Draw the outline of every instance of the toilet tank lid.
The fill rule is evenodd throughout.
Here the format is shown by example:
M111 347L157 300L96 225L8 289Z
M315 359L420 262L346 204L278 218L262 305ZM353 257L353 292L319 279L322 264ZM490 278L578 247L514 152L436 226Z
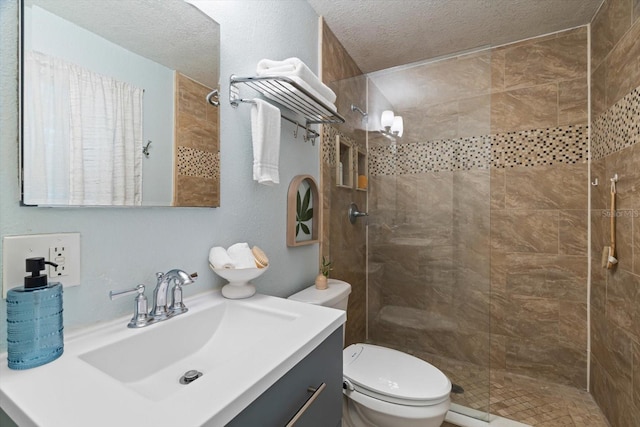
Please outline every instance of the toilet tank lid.
M328 288L324 290L319 290L315 288L315 285L308 287L290 296L289 299L302 302L324 306L332 306L342 299L347 297L351 291L351 285L343 281L335 279L328 279Z
M389 402L410 405L424 405L435 404L447 399L451 390L451 382L443 372L427 362L405 353L384 347L368 344L353 344L343 350L343 375L362 393Z

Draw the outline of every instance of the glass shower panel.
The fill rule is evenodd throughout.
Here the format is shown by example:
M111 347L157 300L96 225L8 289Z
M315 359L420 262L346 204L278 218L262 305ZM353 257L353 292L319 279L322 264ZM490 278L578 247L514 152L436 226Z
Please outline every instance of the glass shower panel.
M447 374L464 392L452 395L453 410L476 418L487 419L489 408L490 326L490 170L491 152L490 119L491 58L489 49L369 74L367 83L369 178L368 201L369 218L368 235L368 341L412 354L429 362ZM386 109L403 118L402 136L382 127L380 117Z

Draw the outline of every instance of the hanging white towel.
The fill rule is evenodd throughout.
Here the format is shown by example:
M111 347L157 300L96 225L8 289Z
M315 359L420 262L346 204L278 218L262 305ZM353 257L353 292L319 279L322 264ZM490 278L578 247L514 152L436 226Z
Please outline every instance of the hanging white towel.
M280 140L281 118L280 110L276 107L265 101L259 99L255 99L251 109L251 121L254 159L253 166L253 179L261 184L268 185L279 184L279 154Z

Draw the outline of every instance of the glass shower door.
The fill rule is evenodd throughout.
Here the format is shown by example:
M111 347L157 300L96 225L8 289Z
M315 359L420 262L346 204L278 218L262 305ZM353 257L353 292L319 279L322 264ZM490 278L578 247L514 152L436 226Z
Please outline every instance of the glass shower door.
M367 84L369 177L368 200L368 297L367 316L369 341L410 353L431 363L447 374L460 393L452 395L453 410L477 418L488 419L489 406L490 328L490 162L491 158L490 111L491 60L489 50L369 74ZM404 120L402 134L386 129L381 122L382 111L391 111Z

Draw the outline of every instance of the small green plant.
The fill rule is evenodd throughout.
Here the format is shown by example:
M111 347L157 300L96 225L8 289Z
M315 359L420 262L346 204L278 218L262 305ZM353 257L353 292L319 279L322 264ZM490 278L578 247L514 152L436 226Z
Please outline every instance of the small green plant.
M329 273L332 269L331 264L332 266L332 262L329 260L324 256L323 255L320 271L325 277L329 277Z

